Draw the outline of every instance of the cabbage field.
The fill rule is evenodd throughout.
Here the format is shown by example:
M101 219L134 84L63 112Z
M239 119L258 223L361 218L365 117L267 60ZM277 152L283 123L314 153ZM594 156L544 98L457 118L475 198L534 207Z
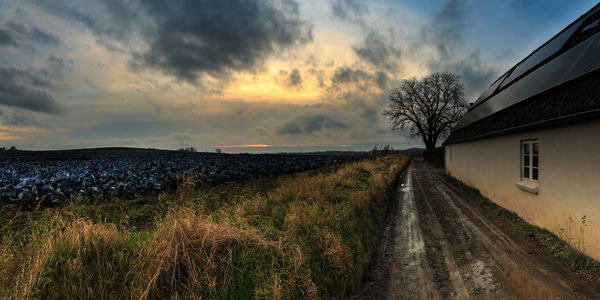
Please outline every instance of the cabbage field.
M236 154L202 153L175 151L64 151L48 152L2 151L0 155L0 195L3 206L29 209L42 206L51 206L71 201L81 201L85 199L137 198L143 195L166 193L176 187L177 177L190 176L201 182L208 183L247 180L261 176L273 176L308 170L328 165L332 165L364 158L367 154L277 154Z

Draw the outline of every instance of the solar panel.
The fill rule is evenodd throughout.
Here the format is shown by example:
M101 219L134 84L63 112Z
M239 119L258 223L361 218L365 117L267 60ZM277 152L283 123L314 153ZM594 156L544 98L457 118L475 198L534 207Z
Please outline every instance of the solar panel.
M600 69L600 32L558 56L527 75L493 96L488 100L473 108L461 119L455 128L455 130L466 126L487 116L556 86L579 77L594 70Z
M485 100L486 99L495 92L498 87L503 81L503 79L510 73L506 73L499 78L487 89L483 92L474 104L475 105L479 104L480 102Z
M504 82L501 86L505 86L513 81L520 76L551 56L558 52L562 47L575 32L579 27L584 20L581 20L554 38L544 46L540 48L525 60L518 65L510 75Z
M599 25L600 21L600 20L595 20L584 28L583 27L582 32L585 32L589 30L593 29Z

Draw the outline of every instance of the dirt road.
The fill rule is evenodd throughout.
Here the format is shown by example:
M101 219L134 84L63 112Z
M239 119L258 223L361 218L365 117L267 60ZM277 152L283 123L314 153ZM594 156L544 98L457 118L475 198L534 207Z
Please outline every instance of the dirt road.
M600 289L565 267L554 257L539 247L534 240L524 234L508 221L485 212L470 202L458 191L445 181L441 170L431 168L423 163L413 162L408 168L397 193L396 211L391 218L379 247L377 255L361 298L417 299L600 299Z

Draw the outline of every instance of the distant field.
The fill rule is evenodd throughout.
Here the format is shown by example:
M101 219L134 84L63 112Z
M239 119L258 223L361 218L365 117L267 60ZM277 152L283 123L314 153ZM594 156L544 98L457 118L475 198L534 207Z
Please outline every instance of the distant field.
M91 204L70 204L62 208L25 211L0 209L0 298L99 298L104 299L149 298L289 298L340 297L357 287L368 263L388 208L396 178L408 159L402 155L388 155L272 178L263 177L247 182L235 182L199 187L188 179L178 185L176 193Z
M101 147L97 148L64 149L58 150L18 150L12 151L6 150L7 152L36 153L111 153L134 152L189 152L182 149L176 150L164 149L148 148L126 147ZM275 154L306 155L344 155L363 154L368 151L316 151L314 152L290 152L272 153ZM417 148L410 148L406 151L420 150ZM200 153L215 153L213 152L197 152Z
M36 152L26 151L5 151L0 156L0 205L20 209L34 209L40 207L53 207L73 202L91 201L113 199L134 199L144 195L155 195L170 192L182 176L195 176L196 180L207 183L215 183L231 181L244 181L263 176L275 176L309 170L329 165L334 165L367 157L368 153L351 153L273 154L223 154L129 148L99 148L93 149Z
M124 147L101 147L99 148L88 148L74 149L52 150L19 150L14 152L31 153L107 153L105 152L113 153L118 152L116 153L123 152L175 152L176 150L157 149L151 148L146 148Z

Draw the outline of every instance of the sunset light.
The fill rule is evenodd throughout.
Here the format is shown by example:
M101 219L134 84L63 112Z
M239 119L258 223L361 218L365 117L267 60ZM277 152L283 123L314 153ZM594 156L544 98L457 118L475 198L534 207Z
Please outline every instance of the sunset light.
M600 299L600 8L598 0L49 0L0 0L0 299Z
M259 148L272 147L272 145L258 144L249 144L245 145L231 145L213 146L216 148Z
M419 141L391 131L382 114L388 94L401 80L413 77L420 78L437 71L456 72L465 83L465 100L472 102L505 69L548 38L589 5L583 0L566 8L553 0L543 11L553 16L550 26L546 16L532 6L507 3L442 0L426 5L417 1L311 1L247 1L256 11L242 12L237 4L184 1L173 4L178 9L163 9L158 3L141 1L22 1L0 0L0 79L4 84L0 92L0 126L11 126L0 135L4 145L27 149L54 149L113 146L146 147L173 149L192 146L202 151L212 151L215 146L243 151L281 145L310 145L310 150L332 150L352 142L352 150L370 150L376 143L400 149L421 146ZM214 11L218 18L238 21L221 23L215 31L210 16L197 11ZM21 91L7 96L3 90ZM504 26L487 20L504 20ZM528 24L522 23L523 15L527 15Z

